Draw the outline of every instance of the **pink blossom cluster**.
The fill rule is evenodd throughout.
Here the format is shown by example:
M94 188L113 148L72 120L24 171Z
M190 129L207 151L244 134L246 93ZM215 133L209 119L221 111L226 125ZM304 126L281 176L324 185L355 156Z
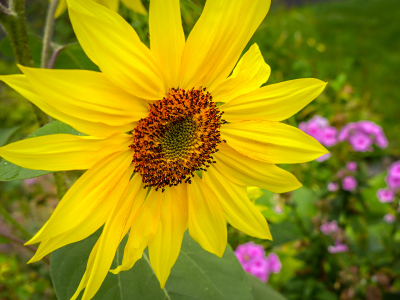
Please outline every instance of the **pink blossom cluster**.
M341 180L341 185L342 189L347 191L351 191L355 190L358 185L358 183L355 177L354 178L354 174L357 170L357 163L353 161L351 161L346 163L346 168L345 168L341 170L337 173L337 177ZM327 187L329 191L333 192L339 189L339 184L335 182L332 182L328 183Z
M278 256L274 253L270 253L266 258L263 247L252 242L248 242L237 247L235 254L242 266L245 271L257 277L264 282L267 282L270 274L273 273L279 273L282 266Z
M399 190L400 190L400 161L396 161L398 162L395 162L389 167L388 172L388 176L386 177L386 181L388 185L389 188L394 191Z
M336 220L329 222L325 222L321 224L320 229L320 230L323 234L328 235L333 233L337 233L339 231L339 227L337 221Z
M332 246L328 246L328 251L333 254L336 253L347 252L348 250L348 246L342 242L343 237L344 233L340 228L336 220L334 220L330 222L323 222L320 227L320 231L324 234L327 235L331 235L335 240L335 244Z
M377 191L377 196L378 200L382 203L393 203L395 200L397 191L400 191L400 161L396 161L389 166L388 170L388 174L386 178L387 187ZM390 224L396 221L396 215L389 213L384 216L384 221ZM400 212L400 207L399 205L397 211Z
M341 142L347 140L352 147L354 151L363 152L369 151L373 151L372 145L375 144L381 148L386 148L388 144L388 141L381 127L373 122L364 120L357 122L348 124L343 127L338 134L337 139Z
M337 130L335 127L329 126L329 122L326 118L316 115L307 122L301 122L298 127L307 134L313 137L325 146L330 147L336 145L338 141L337 138ZM316 160L321 162L330 158L331 154L327 153Z
M338 253L348 252L349 249L348 246L338 239L334 242L336 243L332 246L329 246L328 249L329 252L333 254Z
M377 196L380 202L385 203L391 203L395 200L396 191L400 190L400 161L395 161L388 169L388 174L386 178L387 187L383 189L379 189L377 192Z

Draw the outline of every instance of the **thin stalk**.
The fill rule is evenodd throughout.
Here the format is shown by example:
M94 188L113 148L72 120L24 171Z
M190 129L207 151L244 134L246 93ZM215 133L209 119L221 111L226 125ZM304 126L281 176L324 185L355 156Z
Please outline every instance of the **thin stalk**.
M8 233L1 231L0 232L0 236L1 236L10 240L10 241L22 246L25 248L26 248L35 253L37 250L37 248L33 246L29 245L24 245L25 242L22 240ZM42 259L45 263L49 265L50 263L50 261L48 257L43 257L43 259Z
M67 181L66 173L64 172L57 172L53 173L54 178L57 189L57 196L60 200L64 196L67 191L68 188Z
M24 229L18 221L14 219L8 211L2 206L0 206L0 214L16 228L27 238L30 239L32 238L32 235Z
M190 0L186 0L185 2L194 10L199 14L201 15L202 11L199 7Z
M10 40L17 63L18 63L24 66L33 67L33 62L27 34L25 12L25 0L10 0L9 4L9 8L7 8L2 5L0 7L0 22L7 33ZM49 122L49 117L33 104L33 109L38 122L41 127Z
M41 68L50 68L49 64L51 58L50 53L52 37L54 32L54 20L55 22L54 14L57 7L58 1L59 0L51 0L48 7L47 12L44 30L43 44L41 56Z
M9 37L17 62L25 66L33 66L33 62L29 45L27 32L25 22L25 0L10 0L9 5L9 9L3 6L0 10L0 22L3 26L7 33Z
M45 24L44 31L43 44L41 56L41 68L53 68L55 60L56 57L50 54L52 38L53 37L55 20L54 15L58 4L58 0L51 0L48 6ZM60 200L63 196L67 190L66 178L66 174L63 172L57 172L53 174L54 178L57 189L57 195ZM58 54L60 50L52 52Z

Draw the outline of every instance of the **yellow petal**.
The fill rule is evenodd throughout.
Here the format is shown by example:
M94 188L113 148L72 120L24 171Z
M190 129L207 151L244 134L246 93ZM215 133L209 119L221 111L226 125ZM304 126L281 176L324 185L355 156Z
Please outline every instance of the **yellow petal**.
M255 0L251 1L245 0L208 0L205 5L203 12L190 34L186 43L182 59L181 78L181 88L189 88L202 86L212 90L225 80L231 72L247 43L269 10L270 0Z
M67 8L67 4L66 0L59 0L54 16L56 18L57 18L63 14Z
M219 147L219 152L213 154L216 162L213 166L222 174L231 181L242 186L255 186L277 193L282 193L294 190L301 187L301 185L294 175L272 164L266 163L251 159L242 155L226 144L221 144Z
M182 26L180 10L180 4L179 0L151 0L150 5L149 26L150 34L151 50L155 57L159 60L161 69L164 73L167 83L170 88L179 88L179 81L180 63L185 42L185 38Z
M220 257L223 255L226 247L227 239L227 232L225 215L219 200L217 197L215 192L203 181L196 175L192 179L192 183L188 187L188 200L189 222L189 232L191 237L207 251L215 254Z
M126 6L133 11L138 13L140 14L147 15L147 12L144 6L143 5L141 0L122 0L122 3Z
M104 6L113 11L117 12L119 7L119 0L93 0L96 2Z
M71 22L80 44L90 59L97 64L108 79L127 91L141 98L149 100L160 100L166 95L168 87L166 85L160 70L153 55L150 51L139 39L133 28L118 14L93 1L77 0L67 0Z
M101 119L97 121L90 117L88 119L76 117L76 114L82 114L80 111L80 106L76 107L67 106L67 104L59 106L52 98L46 100L41 96L37 94L28 80L25 75L10 75L6 76L0 76L0 80L4 82L14 89L31 102L37 106L46 113L55 118L73 127L77 130L83 133L95 136L108 136L117 132L126 132L132 130L134 124L126 124L119 126L114 126L104 123L105 120Z
M187 202L186 197L185 184L181 184L176 187L167 187L162 195L163 201L161 213L161 220L156 234L148 246L149 252L149 256L152 267L160 283L161 288L164 288L166 282L169 276L171 269L175 262L179 254L184 233L187 227ZM159 191L155 193L162 193Z
M80 294L80 293L86 286L94 265L94 261L96 257L99 248L100 242L100 237L92 249L91 253L90 253L85 273L84 274L76 291L70 300L74 300L77 299Z
M125 134L117 134L107 138L100 138L88 136L78 136L66 134L55 134L53 135L43 136L27 139L12 143L0 148L0 156L9 161L17 165L28 169L54 171L69 170L83 170L91 168L96 162L108 155L115 152L127 150L132 142L132 137Z
M32 244L49 239L66 232L75 227L87 218L93 212L97 209L100 204L114 189L130 166L133 153L130 151L115 153L105 158L97 163L82 175L68 191L58 205L50 218L41 229L27 244Z
M246 187L240 186L228 180L212 166L213 167L208 168L208 171L203 173L204 180L216 194L224 210L227 221L234 227L249 235L259 238L272 240L268 225L265 219L260 212L248 198Z
M87 268L86 272L89 277L81 300L91 299L97 292L107 275L112 263L117 249L121 241L128 231L131 224L129 223L132 219L133 208L135 200L135 198L125 196L118 199L116 199L116 205L113 211L111 211L105 225L101 236L99 240L99 245L91 268ZM141 181L140 176L136 176L132 179L134 187L133 189L138 192L143 187ZM84 277L82 281L86 281Z
M112 126L121 126L132 123L147 116L149 107L147 101L138 99L116 86L105 77L103 73L81 70L58 70L29 68L20 66L20 68L36 92L59 109L66 113L75 115L77 117L95 122L103 122Z
M84 239L96 231L105 223L111 212L117 204L116 199L119 199L125 196L124 192L134 184L133 180L129 183L130 178L134 167L132 164L121 180L114 189L98 206L83 222L77 225L77 226L66 232L57 236L41 242L33 258L27 263L32 263L39 260L46 255L57 249L62 247L68 244L76 242Z
M262 119L274 121L280 121L288 118L298 112L314 99L324 90L326 83L317 79L298 79L265 86L247 94L240 96L221 106L221 110L224 111L224 119L229 122L256 119Z
M234 70L231 76L211 91L214 102L227 102L241 95L248 93L257 89L268 80L271 70L264 60L257 44L253 44L240 60Z
M117 274L121 271L129 270L135 263L135 262L141 258L144 250L153 239L158 229L160 222L161 209L163 202L163 194L155 191L151 189L145 201L144 200L146 194L138 196L135 199L134 207L132 210L133 219L127 243L124 250L122 264L115 269L110 271L115 274ZM145 192L147 190L141 189Z
M245 121L226 124L221 128L221 137L226 140L229 146L230 146L243 155L253 159L269 163L277 164L282 163L300 163L313 160L328 152L317 140L294 127L278 122L258 120L252 121Z

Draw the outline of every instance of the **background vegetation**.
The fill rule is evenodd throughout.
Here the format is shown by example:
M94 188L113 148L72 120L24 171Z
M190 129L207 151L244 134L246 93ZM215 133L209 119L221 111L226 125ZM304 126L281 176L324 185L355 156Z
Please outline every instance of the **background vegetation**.
M332 158L322 163L314 162L290 167L304 187L292 193L275 195L267 191L251 189L248 194L259 206L270 223L274 242L254 240L229 227L229 241L233 249L251 240L263 245L267 252L276 252L282 263L282 272L270 276L269 284L289 299L398 299L400 295L400 221L397 210L398 198L391 204L380 203L376 195L377 190L386 186L385 179L389 165L400 158L399 122L400 106L397 101L400 97L399 81L400 67L400 26L398 22L400 9L398 0L350 0L346 1L323 1L289 7L278 1L273 1L273 7L249 44L257 43L272 71L268 84L296 78L313 77L330 82L323 94L288 122L295 126L317 114L326 117L338 130L351 121L370 120L381 125L389 141L389 147L364 153L354 152L346 142L331 147ZM20 240L26 240L24 233L0 215L0 233L10 238L0 237L0 299L55 299L49 273L48 261L25 265L33 253L19 244ZM52 174L34 179L20 181L0 182L0 209L7 211L31 234L38 231L58 202ZM0 84L0 145L24 138L38 128L30 104L7 86ZM84 55L74 36L66 13L56 23L54 46L67 45L56 62L56 68L95 68ZM35 65L39 64L43 23L47 4L47 0L34 0L27 3L28 26ZM341 190L331 192L327 190L327 183L338 180L337 174L349 160L359 164L355 175L359 186L352 192ZM333 254L327 250L334 240L320 231L320 224L337 219L349 252ZM0 32L0 74L18 73L6 35ZM120 13L130 22L144 42L148 43L147 17L135 14L122 7ZM189 33L200 13L186 2L181 2L185 32ZM390 224L383 221L383 215L393 213L397 220ZM68 177L72 183L79 174L71 172ZM194 1L201 8L205 1Z

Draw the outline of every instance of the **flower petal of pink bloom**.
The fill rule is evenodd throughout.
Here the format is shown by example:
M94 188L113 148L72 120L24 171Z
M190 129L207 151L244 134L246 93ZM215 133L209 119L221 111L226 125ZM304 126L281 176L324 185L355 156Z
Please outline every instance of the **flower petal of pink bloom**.
M336 182L332 182L328 183L327 187L330 192L333 192L338 190L339 186Z
M389 213L384 216L384 221L390 224L395 222L396 218L396 216L392 214Z
M339 253L348 252L348 247L347 245L342 243L341 241L337 240L336 241L334 246L330 246L328 247L328 251L333 254L335 253Z
M277 254L274 253L270 253L267 258L267 260L269 264L269 271L273 273L278 273L281 271L282 265Z
M348 191L352 191L356 188L358 184L356 179L352 176L347 176L342 179L342 189Z
M385 189L379 189L377 192L377 196L380 202L385 203L390 203L394 201L394 198L395 194L393 190Z
M346 165L347 170L348 170L352 172L356 171L357 169L357 163L352 161L351 162L347 162Z

